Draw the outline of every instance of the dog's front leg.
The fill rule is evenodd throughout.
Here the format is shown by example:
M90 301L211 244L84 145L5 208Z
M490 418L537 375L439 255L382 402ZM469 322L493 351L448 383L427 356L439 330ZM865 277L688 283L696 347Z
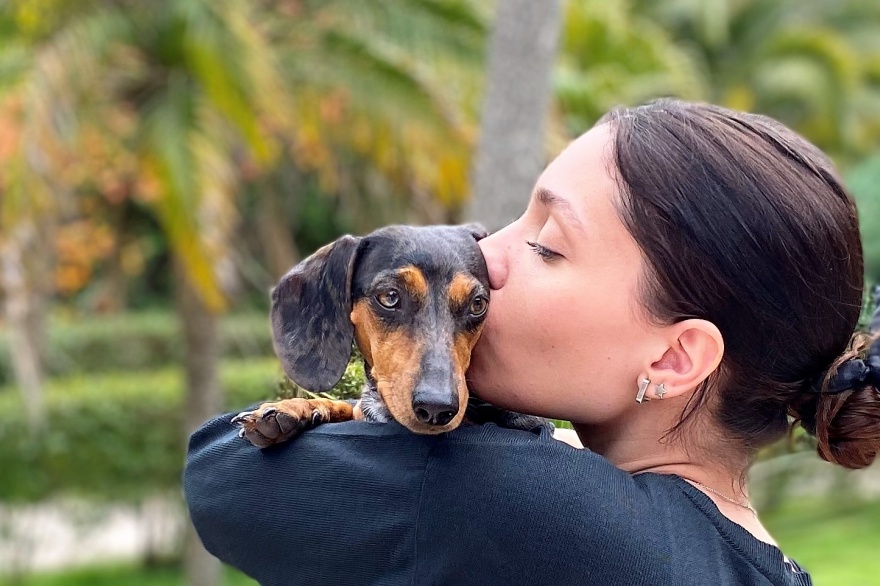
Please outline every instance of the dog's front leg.
M357 417L353 410L353 405L346 401L326 399L312 399L294 398L261 404L257 410L243 412L234 417L230 422L241 427L239 435L258 447L262 448L289 440L314 427L318 424L347 421Z

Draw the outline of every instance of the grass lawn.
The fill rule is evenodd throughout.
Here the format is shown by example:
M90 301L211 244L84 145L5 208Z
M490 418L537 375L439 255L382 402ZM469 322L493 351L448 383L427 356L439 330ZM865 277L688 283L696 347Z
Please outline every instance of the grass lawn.
M859 502L848 496L838 502L798 502L787 505L771 515L762 515L762 519L785 553L794 559L811 574L815 586L848 586L880 584L880 556L877 551L880 544L880 501L868 502Z
M876 553L880 540L880 501L863 503L847 498L837 502L804 501L792 503L762 518L785 552L811 573L815 586L848 586L880 584L880 556ZM162 567L151 570L116 566L87 569L60 574L48 574L28 577L14 586L186 586L181 570L175 567ZM256 583L234 570L226 568L224 586L256 586ZM0 586L13 586L11 582L0 579Z
M111 566L84 569L71 572L41 575L28 577L19 582L14 583L0 579L0 586L187 586L181 568L174 566L163 566L152 569L145 569L128 566ZM258 586L256 582L231 568L224 567L224 586Z

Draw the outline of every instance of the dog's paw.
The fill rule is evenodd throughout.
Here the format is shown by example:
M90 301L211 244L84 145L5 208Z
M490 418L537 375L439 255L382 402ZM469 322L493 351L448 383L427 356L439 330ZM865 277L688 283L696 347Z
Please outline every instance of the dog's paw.
M538 432L542 428L546 428L552 434L556 427L551 420L545 418L509 411L504 411L500 416L499 426L507 428L533 432Z
M256 446L263 448L295 438L303 432L322 422L327 417L318 406L314 405L307 399L289 399L281 401L263 404L258 409L240 413L232 419L231 423L240 427L239 436L246 439Z
M494 406L472 395L469 400L466 417L471 422L478 424L493 423L503 428L527 431L539 433L543 427L552 433L555 427L552 421L544 418L511 411Z

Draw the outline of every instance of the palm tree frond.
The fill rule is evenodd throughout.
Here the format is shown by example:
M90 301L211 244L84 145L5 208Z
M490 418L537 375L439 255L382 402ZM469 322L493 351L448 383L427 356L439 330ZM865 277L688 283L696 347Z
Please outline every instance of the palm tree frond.
M200 207L198 169L191 149L189 134L194 125L193 107L183 79L170 84L167 97L162 101L152 104L145 117L141 153L146 172L155 175L161 186L161 192L154 204L160 222L163 226L171 245L185 266L188 277L204 303L211 311L219 312L225 308L226 300L219 285L210 254L202 240L198 212Z
M221 20L223 16L205 7L199 14L192 14L186 26L182 46L184 57L194 77L201 83L206 94L215 106L238 130L259 161L270 161L275 155L276 148L260 128L259 113L253 106L253 96L263 88L256 87L240 57L249 53L254 46L246 47L239 36L234 34L247 26L240 22L235 23L237 31L230 26L230 22Z

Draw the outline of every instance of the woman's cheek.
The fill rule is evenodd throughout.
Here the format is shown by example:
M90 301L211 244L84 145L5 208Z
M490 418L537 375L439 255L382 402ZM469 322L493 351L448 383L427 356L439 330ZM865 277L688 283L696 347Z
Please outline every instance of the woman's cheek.
M500 309L496 308L490 310L480 338L475 347L472 356L471 365L467 373L469 387L483 399L492 403L505 402L505 393L510 387L511 381L508 375L512 363L509 356L509 352L504 333L497 326L502 322L499 318Z

